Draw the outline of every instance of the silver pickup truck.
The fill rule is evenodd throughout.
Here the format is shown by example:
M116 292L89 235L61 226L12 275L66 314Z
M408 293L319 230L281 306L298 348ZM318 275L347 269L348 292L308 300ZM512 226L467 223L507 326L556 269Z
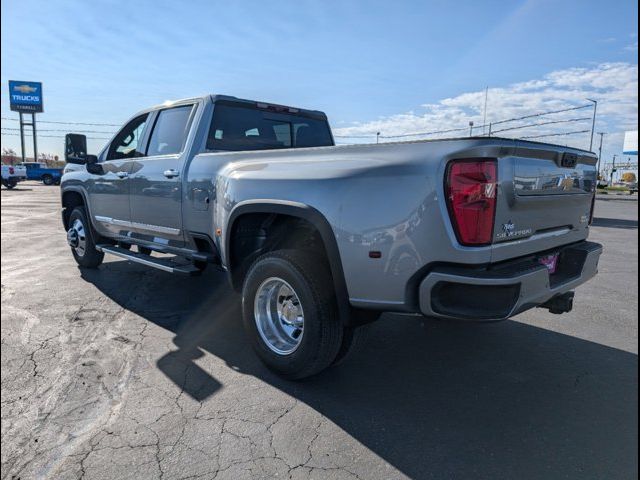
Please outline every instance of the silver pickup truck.
M66 135L66 167L61 185L63 222L73 257L81 267L96 268L108 254L177 274L198 275L208 264L226 270L231 286L242 294L243 322L254 349L267 366L286 378L302 379L344 359L361 341L366 325L385 311L478 321L502 320L536 306L558 314L572 309L573 290L596 274L601 245L587 241L596 185L596 157L590 152L541 143L486 137L371 145L335 146L326 116L321 112L214 95L173 102L142 111L129 120L97 156L86 154L86 137L75 134Z

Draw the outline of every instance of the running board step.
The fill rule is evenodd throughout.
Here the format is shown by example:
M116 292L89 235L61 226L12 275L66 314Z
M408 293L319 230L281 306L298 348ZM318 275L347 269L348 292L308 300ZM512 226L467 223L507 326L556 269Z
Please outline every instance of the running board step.
M95 247L99 251L119 257L137 263L152 267L166 272L192 276L200 274L201 270L191 264L179 264L168 258L159 258L144 254L132 251L116 246L104 244L100 244Z

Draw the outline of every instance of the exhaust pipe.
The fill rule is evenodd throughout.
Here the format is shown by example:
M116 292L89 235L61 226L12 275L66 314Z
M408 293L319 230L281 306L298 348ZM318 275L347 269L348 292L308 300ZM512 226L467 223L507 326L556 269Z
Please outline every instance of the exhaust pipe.
M550 313L555 314L560 314L567 313L571 311L573 307L573 303L575 292L571 291L566 293L557 295L553 297L539 307L548 309Z

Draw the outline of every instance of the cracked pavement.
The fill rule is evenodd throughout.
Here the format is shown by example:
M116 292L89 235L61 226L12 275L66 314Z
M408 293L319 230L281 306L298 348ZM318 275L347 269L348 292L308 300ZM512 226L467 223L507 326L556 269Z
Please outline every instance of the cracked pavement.
M301 383L286 382L268 372L252 353L241 330L239 298L230 290L222 273L210 268L202 277L182 278L110 257L98 270L79 270L67 248L60 220L58 189L26 181L13 191L2 189L2 479L235 479L272 478L295 479L506 478L634 478L637 467L637 202L598 201L592 238L606 245L598 278L577 290L575 311L558 317L541 310L529 311L508 322L481 325L439 322L421 318L386 315L374 326L364 350L344 365Z

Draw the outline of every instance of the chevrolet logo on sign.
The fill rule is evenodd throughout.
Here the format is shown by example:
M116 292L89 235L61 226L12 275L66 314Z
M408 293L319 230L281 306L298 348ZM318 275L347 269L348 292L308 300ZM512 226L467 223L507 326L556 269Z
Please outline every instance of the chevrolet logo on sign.
M39 82L15 81L9 81L10 99L10 110L27 113L38 113L43 111L42 88L42 84Z
M13 88L14 91L17 91L24 94L36 92L38 89L34 87L24 84L21 85L15 85Z

